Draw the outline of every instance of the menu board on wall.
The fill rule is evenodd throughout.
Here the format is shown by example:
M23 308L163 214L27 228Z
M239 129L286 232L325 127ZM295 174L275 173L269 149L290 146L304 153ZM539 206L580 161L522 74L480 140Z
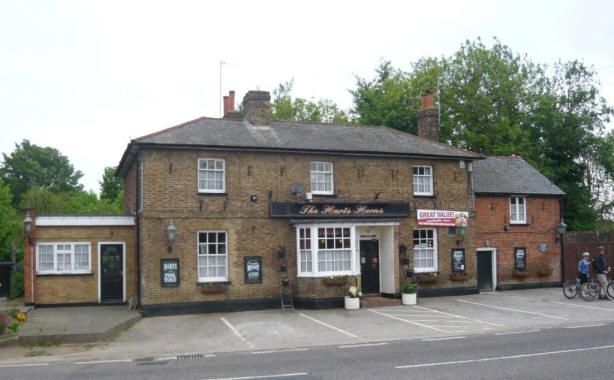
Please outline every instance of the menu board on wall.
M464 272L465 270L465 249L463 248L453 248L451 252L452 267L452 271L455 272Z
M248 256L244 258L245 283L262 283L262 256Z
M161 259L161 287L178 287L180 283L179 268L179 259Z
M514 248L515 253L514 268L517 270L521 270L521 271L526 269L526 248L522 247L518 247Z

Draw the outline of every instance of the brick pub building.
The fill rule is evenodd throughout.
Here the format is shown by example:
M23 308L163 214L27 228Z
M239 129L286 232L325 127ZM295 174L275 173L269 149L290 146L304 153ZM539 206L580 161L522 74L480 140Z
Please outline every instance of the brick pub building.
M431 92L424 95L418 117L418 137L385 127L331 125L271 120L269 93L250 90L243 99L244 118L234 111L234 92L224 99L225 118L201 118L130 141L117 172L125 180L124 205L126 216L106 217L37 217L32 213L32 233L26 238L26 302L37 304L91 303L136 301L145 315L280 307L280 292L292 292L295 307L339 307L350 285L359 285L364 293L395 297L410 278L421 282L420 295L466 294L478 292L477 250L483 247L484 234L479 236L473 185L475 162L484 156L439 143L438 117Z

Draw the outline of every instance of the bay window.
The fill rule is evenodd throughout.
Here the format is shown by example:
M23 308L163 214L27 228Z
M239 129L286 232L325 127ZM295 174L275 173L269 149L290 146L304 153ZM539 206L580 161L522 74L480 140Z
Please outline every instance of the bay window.
M319 226L301 226L297 227L297 231L298 275L305 277L313 276L348 275L356 274L354 231L354 227L339 225L323 225Z

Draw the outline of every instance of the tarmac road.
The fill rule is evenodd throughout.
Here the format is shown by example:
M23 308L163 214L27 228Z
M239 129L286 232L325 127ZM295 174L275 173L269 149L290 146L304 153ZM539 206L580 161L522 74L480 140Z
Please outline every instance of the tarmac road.
M609 379L614 377L614 322L596 324L572 325L547 329L506 332L488 334L417 339L279 350L231 352L208 355L198 358L181 358L174 357L125 361L65 362L26 363L16 366L0 365L0 379L84 379L112 378L157 379L213 379L217 378L252 379L277 378L300 379L401 379L424 378L484 379L503 378Z

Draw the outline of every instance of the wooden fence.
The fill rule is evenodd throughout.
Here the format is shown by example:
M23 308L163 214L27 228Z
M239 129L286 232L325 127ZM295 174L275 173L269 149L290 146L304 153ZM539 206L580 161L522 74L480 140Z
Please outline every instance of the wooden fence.
M607 260L608 265L614 268L614 242L581 242L575 241L569 242L565 241L563 248L563 280L574 280L577 276L577 263L581 260L583 252L589 252L591 261L595 258L598 246L605 246L605 251L604 255ZM594 276L594 271L591 264L591 270Z

